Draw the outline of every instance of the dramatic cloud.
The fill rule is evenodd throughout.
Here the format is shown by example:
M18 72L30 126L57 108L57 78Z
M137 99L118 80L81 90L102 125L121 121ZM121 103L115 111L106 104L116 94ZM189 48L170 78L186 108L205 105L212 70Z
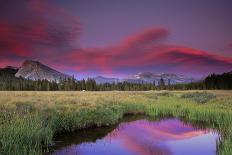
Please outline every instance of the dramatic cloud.
M78 49L56 58L54 61L61 62L66 65L67 69L73 69L74 71L85 72L85 71L96 72L100 74L106 74L123 73L144 71L161 72L169 72L185 74L198 77L209 74L213 72L217 72L218 73L231 70L232 66L232 58L228 58L218 55L213 55L208 52L186 47L180 46L168 45L160 42L163 38L167 37L168 32L164 29L153 28L142 32L127 38L121 44L117 45L119 46L94 49Z
M77 18L70 15L61 8L55 6L50 4L43 0L39 1L40 0L23 0L19 2L15 0L10 2L6 1L0 1L1 8L0 15L0 50L1 56L16 57L14 56L21 57L30 58L43 55L47 55L49 52L54 51L58 53L64 49L71 47L72 42L76 40L80 33L79 22Z
M151 29L147 29L137 34L130 36L123 41L123 46L131 48L140 48L138 47L144 48L150 45L152 45L156 44L162 39L167 37L169 33L166 29L160 28L149 28Z
M9 1L0 1L0 67L7 65L18 65L27 59L32 59L40 61L57 69L74 74L79 73L91 73L92 75L103 74L110 76L116 75L126 75L142 71L159 72L166 72L179 73L194 76L202 76L214 72L218 73L232 70L232 57L227 58L219 55L214 55L209 52L177 45L169 45L164 42L170 33L167 29L154 27L154 28L145 29L140 32L131 35L124 39L115 46L106 46L103 48L81 48L78 42L80 34L80 25L78 17L70 13L65 9L43 0L22 0L19 4L17 0Z

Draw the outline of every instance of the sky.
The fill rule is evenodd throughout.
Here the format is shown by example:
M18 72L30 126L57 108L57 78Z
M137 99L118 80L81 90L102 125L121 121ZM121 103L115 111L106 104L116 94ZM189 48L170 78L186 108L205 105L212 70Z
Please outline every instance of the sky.
M34 60L39 61L51 67L63 72L74 75L78 78L101 75L109 77L123 77L140 72L169 73L174 73L194 77L202 77L212 73L220 73L232 70L232 22L231 18L232 12L231 8L232 4L232 0L124 0L45 0L11 0L0 2L0 67L10 66L19 66L26 60Z

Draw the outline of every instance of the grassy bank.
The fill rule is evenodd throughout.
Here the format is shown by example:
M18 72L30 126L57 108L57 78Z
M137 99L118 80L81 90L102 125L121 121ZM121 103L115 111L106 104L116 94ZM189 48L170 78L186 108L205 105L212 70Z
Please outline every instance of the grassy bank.
M193 91L176 91L166 92L158 91L136 92L120 92L116 91L114 92L0 92L0 154L43 154L48 151L53 139L54 135L63 132L67 132L94 126L100 126L114 124L125 114L131 114L144 113L154 118L164 116L180 117L188 122L195 123L201 123L208 127L216 129L222 135L221 139L218 143L217 147L218 154L232 154L232 91L213 91L196 93Z

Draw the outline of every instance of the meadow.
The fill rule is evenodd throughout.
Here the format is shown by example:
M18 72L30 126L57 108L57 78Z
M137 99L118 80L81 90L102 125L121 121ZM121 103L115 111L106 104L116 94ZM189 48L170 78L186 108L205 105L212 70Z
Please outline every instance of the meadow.
M106 126L116 124L125 114L144 114L154 119L162 117L177 117L193 124L202 124L202 128L211 128L217 130L221 136L217 144L217 154L223 155L232 154L232 91L197 91L124 91L92 92L58 92L10 92L4 91L0 92L0 154L7 155L45 154L51 151L55 135L65 132L78 132L79 129L98 126Z

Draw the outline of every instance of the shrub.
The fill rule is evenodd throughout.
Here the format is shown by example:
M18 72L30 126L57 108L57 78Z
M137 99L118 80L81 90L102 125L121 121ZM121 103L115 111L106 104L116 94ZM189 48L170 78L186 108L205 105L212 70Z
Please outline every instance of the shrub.
M20 114L24 114L29 113L33 111L33 106L29 103L20 102L16 102L16 111Z
M217 97L214 95L214 94L206 92L192 92L190 93L186 93L181 96L183 98L191 99L192 100L198 103L204 104L213 99Z
M163 91L165 92L157 93L157 96L163 96L172 97L173 95L174 94L166 91Z

